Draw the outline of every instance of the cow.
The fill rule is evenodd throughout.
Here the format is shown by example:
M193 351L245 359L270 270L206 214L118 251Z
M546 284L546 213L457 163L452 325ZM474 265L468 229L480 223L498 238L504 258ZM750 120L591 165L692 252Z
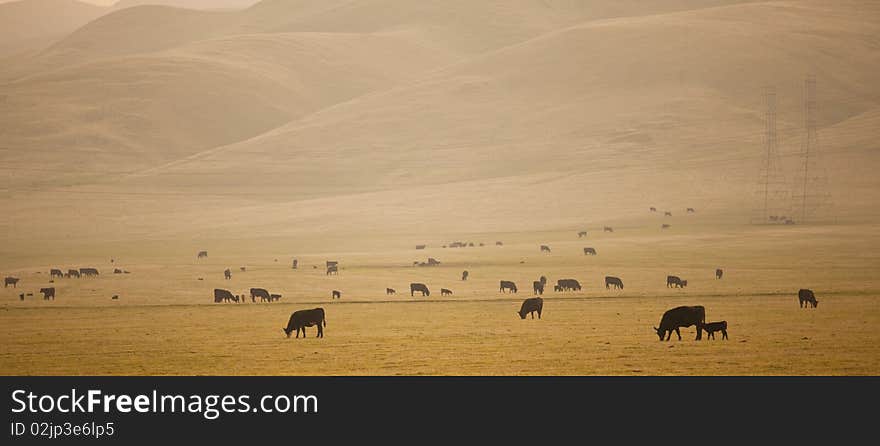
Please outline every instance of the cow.
M595 248L590 247L587 247L583 248L584 255L597 255Z
M227 280L231 279L232 275L231 272L232 271L228 268L224 270L224 276L225 280Z
M338 275L338 266L334 265L332 266L328 266L326 271L326 275Z
M24 293L20 293L19 296L20 300L23 301L25 300L25 295Z
M396 294L396 290L395 290L391 288L386 288L386 295L392 295Z
M605 283L606 289L610 289L611 285L618 289L623 289L624 287L622 280L620 278L611 276L606 276L605 279Z
M81 276L79 270L73 269L69 269L67 275L69 277L73 277L80 278Z
M686 209L686 212L689 213L695 213L695 209L690 207Z
M11 277L5 277L4 282L4 288L6 288L11 284L15 288L17 287L17 283L18 283L20 279L19 278Z
M649 208L650 212L655 212L657 211L656 207L651 207Z
M719 322L712 322L704 324L703 327L707 334L707 339L710 338L715 339L714 332L721 331L722 335L722 340L728 340L727 329L727 321L721 321Z
M669 211L665 211L664 214L664 216L668 216L671 217L672 215L673 214Z
M214 302L217 303L226 302L234 300L234 295L230 291L223 289L214 289Z
M720 269L716 269L715 276L716 276L716 280L721 279L722 279L723 274L723 270L719 268Z
M548 280L545 276L541 276L539 279L543 286L546 286L546 284Z
M39 292L43 294L43 298L44 300L48 300L51 298L53 301L55 298L55 288L53 287L50 287L46 288L41 288Z
M662 340L670 340L673 330L678 336L679 340L681 340L680 328L696 325L697 329L697 335L695 340L702 340L702 330L705 323L705 308L702 306L681 306L669 310L664 313L660 322L660 327L653 327L661 342Z
M503 246L503 242L499 241L496 241L495 244L497 246Z
M430 266L436 266L440 265L440 262L433 258L428 258L427 261L427 265Z
M293 259L292 262L292 269L298 269L298 259Z
M672 226L669 224L662 224L661 227L661 229L668 229Z
M500 287L499 292L505 292L505 290L509 290L514 293L518 291L515 283L511 281L506 281L502 280L501 282L500 280Z
M608 226L604 226L603 231L604 232L609 232L613 233L614 232L613 228Z
M527 314L531 314L533 320L534 318L534 313L537 313L539 319L541 318L543 303L543 299L540 297L535 297L533 298L529 298L524 300L521 306L521 309L517 313L521 319L526 319Z
M301 310L293 312L290 317L287 327L283 329L288 339L291 334L296 329L296 336L298 339L301 330L305 339L306 335L305 327L317 326L317 338L323 338L323 328L327 326L325 315L323 308L316 308L309 310Z
M113 273L114 274L123 274L123 270L118 268L114 268Z
M119 296L117 295L113 295L111 298L111 300L118 300L119 298Z
M415 248L417 250L422 250L426 248L426 245L422 244L423 245L416 245Z
M244 266L242 266L239 268L241 272L246 272L246 267Z
M451 290L443 288L441 288L441 296L448 296L453 294L453 292Z
M270 294L270 302L275 301L277 301L281 299L282 295L278 294ZM243 298L242 301L244 300Z
M798 293L799 304L801 308L808 308L812 305L812 308L816 308L819 302L816 298L812 290L808 289L800 289Z
M578 237L581 238L586 237L587 235L587 231L581 231L579 232L578 233Z
M544 285L545 284L540 281L534 281L533 284L533 290L536 295L543 295L544 289Z
M99 272L94 268L80 268L79 273L83 276L87 277L98 276Z
M413 296L416 291L422 292L422 296L430 297L430 292L428 288L425 284L421 283L411 283L410 286L411 292L411 296Z
M540 247L540 251L543 252L551 253L551 250L549 246L545 245L541 245Z
M681 288L686 286L687 285L686 281L682 281L679 277L670 275L671 276L667 276L667 287L677 287Z
M573 279L559 279L557 282L557 286L560 291L580 291L582 288L580 284L577 280Z
M256 297L260 297L261 302L267 301L271 301L271 297L269 292L265 289L259 288L250 288L250 296L253 302L255 302Z
M333 290L332 293L331 297L334 299L338 299L341 298L341 292L337 290Z
M199 251L197 254L197 259L206 258L208 255L207 251Z
M50 272L50 277L54 278L55 277L63 278L64 277L64 273L59 269L51 269Z
M466 270L462 272L462 276L461 279L462 281L466 281L468 278L469 274L470 273Z

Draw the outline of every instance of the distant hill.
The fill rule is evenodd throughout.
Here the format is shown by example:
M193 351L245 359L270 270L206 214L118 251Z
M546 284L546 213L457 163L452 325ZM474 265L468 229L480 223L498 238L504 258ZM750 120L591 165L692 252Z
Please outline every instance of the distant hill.
M4 3L0 3L0 57L29 52L38 50L65 36L74 30L109 11L109 9L74 0L22 0Z

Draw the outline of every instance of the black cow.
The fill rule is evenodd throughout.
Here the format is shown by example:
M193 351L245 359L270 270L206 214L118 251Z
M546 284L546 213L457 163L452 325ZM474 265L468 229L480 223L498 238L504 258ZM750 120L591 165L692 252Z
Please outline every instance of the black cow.
M551 253L551 250L549 246L545 245L541 245L540 248L541 252L546 252Z
M396 294L396 291L394 289L390 288L386 288L386 295L392 295Z
M410 286L411 292L411 296L413 296L416 291L422 292L422 296L426 296L428 297L430 296L430 292L428 288L425 284L419 283L411 283Z
M578 232L578 238L586 237L588 235L587 231L582 231Z
M693 208L687 208L686 211L688 213L694 213L695 211L695 209Z
M606 232L614 232L613 228L608 226L604 226L603 231Z
M82 276L89 277L94 276L98 276L99 274L98 270L94 268L80 268L79 272Z
M723 274L723 270L719 268L720 269L716 269L715 276L716 274L716 279L722 279Z
M282 295L278 294L270 294L270 302L275 301L277 301L281 299Z
M240 269L241 272L246 272L246 268L245 266L241 266Z
M580 283L574 279L559 279L557 282L557 286L560 291L580 291L581 287Z
M298 269L298 261L297 259L293 259L292 262L292 269Z
M696 340L702 339L702 328L705 323L705 308L702 306L680 306L667 311L663 314L659 328L653 327L662 342L665 335L667 342L670 338L673 331L678 335L679 340L681 340L680 327L689 327L696 324L697 330Z
M808 289L799 289L798 296L800 307L804 308L808 308L812 305L812 308L816 308L819 302L816 298L812 290Z
M656 207L650 207L649 210L650 208L650 212L655 212L657 211Z
M597 255L595 248L590 247L587 247L583 248L584 255Z
M53 287L50 287L46 288L41 288L40 291L43 295L43 299L45 300L49 300L51 298L53 301L55 298L55 288Z
M620 278L611 276L606 276L605 279L605 283L606 289L610 289L611 285L618 289L623 289L624 287L622 280Z
M541 317L543 305L543 299L540 297L535 297L533 298L529 298L524 300L522 304L521 308L517 314L522 318L520 319L525 319L528 314L532 314L532 319L534 319L534 313L537 312L539 320Z
M721 321L719 322L715 322L707 323L703 325L703 329L707 332L707 339L710 338L715 339L714 332L718 331L722 331L722 340L728 339L727 330L727 321Z
M4 282L4 288L9 287L7 286L11 284L15 288L17 287L17 283L18 283L20 279L19 278L11 277L5 277Z
M296 331L296 336L298 339L301 330L304 337L306 337L305 327L317 326L317 338L323 338L323 328L327 326L325 315L323 308L316 308L309 310L300 310L292 313L286 328L282 328L288 338L295 329Z
M337 290L333 290L332 293L332 297L333 299L337 299L341 298L341 292Z
M544 283L540 281L534 281L533 284L533 290L535 294L539 295L543 295L544 289Z
M78 270L74 269L69 269L67 275L69 277L73 277L80 278L81 276L80 272Z
M499 292L505 292L505 290L509 290L514 293L518 291L515 283L511 281L506 281L502 280L501 282L500 280L500 287Z
M664 216L670 216L671 218L672 214L670 211L665 211L664 214Z
M50 272L50 277L56 277L63 278L64 274L60 269L51 269Z
M417 245L416 244L415 249L420 250L422 250L426 248L426 245L422 244L423 245Z
M114 274L123 274L123 270L118 268L114 268L113 273Z
M270 294L266 289L258 288L250 288L250 296L255 303L255 297L260 297L261 302L267 301L271 302L271 298Z
M214 299L215 303L227 302L235 299L235 297L230 291L223 289L214 289Z
M500 241L496 241L495 244L497 246L503 246L503 243Z
M224 278L227 280L231 279L232 275L231 272L232 271L228 268L224 270Z
M199 251L197 255L197 258L206 258L208 255L207 251Z
M452 295L453 293L451 290L443 288L441 288L441 296L445 296Z
M667 229L671 228L671 225L669 224L662 224L661 227L661 229Z
M467 280L469 276L469 272L466 270L462 272L462 276L461 279L462 281L466 281Z
M667 276L667 287L677 287L681 288L687 286L687 282L686 281L682 281L679 277L670 275L671 276Z

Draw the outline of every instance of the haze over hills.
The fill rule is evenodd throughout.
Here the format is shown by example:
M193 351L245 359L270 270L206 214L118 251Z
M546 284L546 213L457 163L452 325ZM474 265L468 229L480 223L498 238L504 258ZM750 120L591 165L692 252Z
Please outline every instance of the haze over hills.
M369 229L396 232L539 230L587 221L632 219L650 203L668 207L692 202L734 222L748 219L761 160L764 126L763 87L776 86L782 161L788 172L796 170L803 126L803 81L811 73L819 85L818 123L839 218L860 221L876 217L877 130L880 118L880 89L875 80L880 68L880 6L870 1L823 2L651 1L485 1L414 2L399 0L312 1L267 0L240 11L196 11L163 6L140 6L112 12L79 28L44 51L0 72L0 158L5 202L19 220L3 224L12 238L65 233L64 226L95 221L86 233L137 236L235 235L243 232L285 234ZM66 219L47 221L35 216L47 206L39 197L66 195L74 200L56 208Z
M79 27L104 14L107 9L95 5L75 0L20 0L16 1L0 3L0 59L13 55L41 49L55 40L62 38Z

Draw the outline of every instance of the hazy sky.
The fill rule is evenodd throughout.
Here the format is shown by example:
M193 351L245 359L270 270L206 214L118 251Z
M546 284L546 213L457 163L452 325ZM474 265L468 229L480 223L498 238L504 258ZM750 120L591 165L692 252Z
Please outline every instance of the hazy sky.
M182 6L204 7L213 3L218 7L229 7L230 5L243 6L247 6L258 2L260 0L138 0L137 3L146 4L154 3L157 4L172 4ZM86 3L104 6L108 6L118 2L121 0L77 0ZM6 3L19 0L0 0L0 3Z

